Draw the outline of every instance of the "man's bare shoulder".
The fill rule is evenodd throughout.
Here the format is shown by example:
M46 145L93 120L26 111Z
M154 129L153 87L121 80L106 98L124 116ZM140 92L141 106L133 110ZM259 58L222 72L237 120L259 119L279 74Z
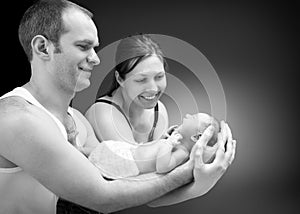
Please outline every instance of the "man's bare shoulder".
M36 106L31 104L21 97L13 96L11 97L4 98L0 100L0 126L4 128L9 126L11 128L16 127L16 128L21 125L23 126L29 124L26 122L41 121L48 121L49 117L43 110Z
M5 114L14 112L19 111L24 111L31 106L24 98L16 96L12 96L10 97L4 98L0 100L0 112L1 114Z

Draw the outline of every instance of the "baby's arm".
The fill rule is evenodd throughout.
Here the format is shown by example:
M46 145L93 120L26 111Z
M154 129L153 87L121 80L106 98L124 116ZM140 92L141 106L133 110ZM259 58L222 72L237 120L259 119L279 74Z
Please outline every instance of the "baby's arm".
M157 154L156 159L156 172L159 173L165 173L170 171L173 169L185 160L189 155L187 151L180 144L179 146L180 142L179 140L183 138L182 137L178 132L174 131L168 138L167 140L162 142Z
M180 164L185 160L188 158L189 154L186 150L180 147L179 146L175 148L175 151L171 151L173 150L173 147L167 144L163 144L165 145L162 145L158 152L156 162L156 172L159 173L166 173L170 171Z

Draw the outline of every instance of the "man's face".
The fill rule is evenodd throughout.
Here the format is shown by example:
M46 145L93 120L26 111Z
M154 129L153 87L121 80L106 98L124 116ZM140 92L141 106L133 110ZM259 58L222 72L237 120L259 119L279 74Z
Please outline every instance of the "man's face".
M54 53L54 59L53 63L54 69L55 79L57 79L60 86L66 90L76 91L80 91L86 88L90 85L90 80L91 72L94 66L100 63L100 61L97 55L94 50L94 46L98 46L99 42L98 43L97 29L91 18L82 12L77 9L69 9L64 12L63 17L64 24L66 29L67 29L67 33L62 34L59 43L60 53Z
M164 67L162 60L156 56L153 55L148 57L140 62L131 72L127 74L122 89L128 97L131 100L137 105L143 108L147 109L152 108L157 104L158 100L162 94L166 87L166 79Z

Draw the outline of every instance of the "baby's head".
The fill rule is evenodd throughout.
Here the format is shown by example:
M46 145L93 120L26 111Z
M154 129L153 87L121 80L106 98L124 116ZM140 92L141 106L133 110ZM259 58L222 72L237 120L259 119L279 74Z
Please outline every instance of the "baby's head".
M213 136L210 140L207 145L212 146L216 143L217 139L217 135L219 131L220 127L219 123L216 119L209 115L204 113L196 113L198 114L191 115L187 114L183 119L183 120L182 124L178 127L177 131L182 135L182 143L188 144L189 149L191 149L195 142L198 140L205 130L209 125L213 125L215 129Z

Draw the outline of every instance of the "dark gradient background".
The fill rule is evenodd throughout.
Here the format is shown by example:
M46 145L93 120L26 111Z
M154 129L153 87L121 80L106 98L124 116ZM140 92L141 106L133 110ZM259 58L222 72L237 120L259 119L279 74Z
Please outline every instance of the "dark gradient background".
M102 47L131 34L138 32L169 35L188 42L202 52L214 67L222 83L226 97L227 105L227 120L238 142L236 159L225 175L209 193L202 197L169 207L159 208L150 208L143 206L126 210L121 213L209 213L244 213L296 213L296 208L299 208L300 191L299 160L300 144L298 128L298 107L296 103L298 95L297 78L299 70L299 4L292 1L279 2L263 1L200 1L196 3L188 0L182 1L109 1L76 0L76 2L90 9L94 14L94 18L98 27ZM9 14L3 17L2 36L4 36L2 54L3 64L8 65L8 69L2 67L1 90L2 94L27 81L31 75L25 56L18 42L17 31L19 21L25 9L30 5L32 1L12 1L7 4ZM170 69L176 73L194 90L199 90L199 97L203 97L203 111L209 111L209 105L205 104L207 98L200 83L195 83L191 75L181 72L182 66L175 62L170 62ZM170 108L175 104L171 98L166 96L162 98ZM172 113L170 117L171 123L178 123L181 118ZM172 111L177 111L174 106Z

